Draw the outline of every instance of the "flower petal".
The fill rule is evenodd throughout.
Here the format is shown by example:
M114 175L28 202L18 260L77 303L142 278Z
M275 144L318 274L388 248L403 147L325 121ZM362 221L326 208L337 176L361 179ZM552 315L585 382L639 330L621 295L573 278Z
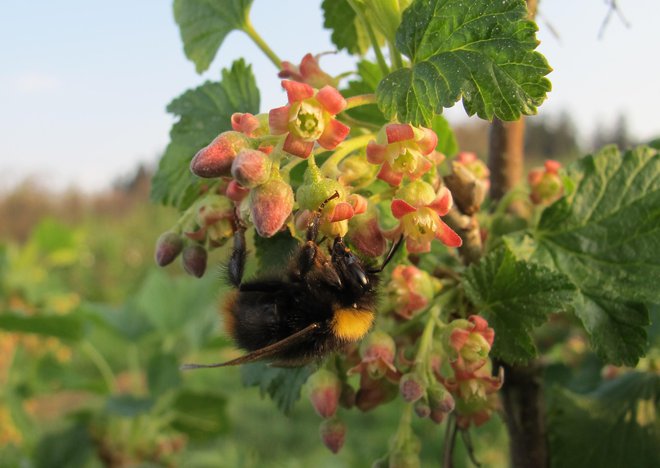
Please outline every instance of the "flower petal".
M375 140L371 140L367 145L366 151L367 159L370 163L375 164L382 164L387 154L387 145L378 144Z
M300 139L289 133L286 138L283 146L283 150L288 153L305 159L310 155L314 145L313 141L310 142Z
M405 201L400 199L394 199L391 204L391 209L394 216L398 219L407 214L412 213L417 211L417 208L416 208Z
M424 135L421 140L418 141L419 148L424 155L427 155L434 151L437 145L438 141L438 137L436 133L432 130L427 128L422 127L421 129Z
M274 135L278 135L283 134L289 132L289 119L290 105L272 109L269 112L269 123L270 133Z
M412 140L414 137L414 132L412 126L408 124L388 124L385 129L387 137L388 144L399 142L407 140Z
M345 220L350 218L354 216L354 210L352 206L347 202L338 202L335 206L330 217L330 222L336 222Z
M320 89L316 95L316 100L323 106L326 111L332 115L334 115L342 111L347 106L347 102L337 89L331 86L327 85Z
M464 347L466 342L467 342L470 335L470 331L463 329L457 329L452 330L449 339L449 343L453 349L459 352Z
M360 195L356 194L351 194L347 199L353 208L356 215L364 213L367 210L368 202L366 198Z
M462 238L441 220L439 222L438 230L436 233L436 237L440 240L446 245L450 247L460 247L462 244Z
M251 136L252 132L259 128L260 124L259 120L252 114L248 113L234 113L231 117L231 123L233 130L241 132L248 136Z
M392 186L398 186L401 182L403 178L403 173L394 171L388 162L385 162L382 166L378 174L377 173L377 178L382 180L386 182Z
M442 187L438 193L438 197L434 200L427 206L435 211L439 216L443 216L447 214L451 208L453 204L453 199L450 191L446 187Z
M313 97L314 93L314 89L310 85L303 83L287 80L282 80L282 87L287 91L288 101L290 104L294 102L299 101Z
M323 148L331 150L337 147L348 135L350 128L335 119L331 119L327 123L323 132L317 141Z

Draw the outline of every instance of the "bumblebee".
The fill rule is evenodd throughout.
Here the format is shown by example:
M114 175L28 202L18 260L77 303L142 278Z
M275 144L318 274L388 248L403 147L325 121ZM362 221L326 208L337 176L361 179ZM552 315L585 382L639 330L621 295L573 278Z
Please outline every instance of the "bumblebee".
M317 241L322 209L326 203L337 197L336 193L319 207L308 226L306 240L293 254L286 272L272 276L243 282L243 275L246 258L245 228L238 228L234 235L234 245L228 266L228 276L235 289L226 298L222 308L225 329L239 347L247 351L245 355L223 363L211 364L186 364L183 369L233 366L260 360L269 361L274 365L292 367L304 365L350 343L358 342L368 333L374 323L379 275L393 256L402 240L395 242L380 267L370 268L347 247L342 236L337 236L326 254Z

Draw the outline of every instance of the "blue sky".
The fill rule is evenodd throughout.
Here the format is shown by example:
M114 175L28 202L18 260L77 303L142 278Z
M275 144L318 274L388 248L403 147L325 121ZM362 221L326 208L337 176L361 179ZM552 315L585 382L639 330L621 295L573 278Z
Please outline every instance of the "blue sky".
M252 64L261 90L263 110L285 103L274 68L242 32L229 34L210 70L201 76L195 73L193 64L185 59L169 0L115 0L111 2L92 2L88 0L0 0L0 191L31 174L47 186L59 189L74 184L88 190L106 187L117 175L130 173L139 161L154 161L166 145L173 118L164 111L168 102L185 90L219 76L219 70L241 56ZM583 136L588 137L596 124L611 125L620 112L627 114L632 132L645 140L660 135L659 37L656 31L660 7L658 0L619 0L619 4L631 28L627 28L613 15L602 40L597 35L607 11L605 0L541 0L540 48L555 70L550 76L554 89L539 112L552 115L568 109ZM332 51L329 32L323 29L319 0L254 0L253 24L280 57L297 63L306 52ZM351 61L342 55L323 57L322 66L333 74L350 70ZM465 116L460 104L446 112L451 121L459 121ZM549 22L561 37L556 39L544 22Z

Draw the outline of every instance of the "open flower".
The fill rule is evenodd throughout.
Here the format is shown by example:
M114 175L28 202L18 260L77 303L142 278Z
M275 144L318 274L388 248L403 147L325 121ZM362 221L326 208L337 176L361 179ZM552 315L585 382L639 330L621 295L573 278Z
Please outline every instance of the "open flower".
M398 190L391 204L392 213L400 222L396 228L388 233L389 237L396 238L402 234L406 236L406 245L409 252L416 253L422 253L430 251L430 244L432 240L437 238L450 247L458 247L462 245L462 239L448 226L440 218L448 213L452 205L452 195L446 187L442 186L437 194L431 185L423 181L416 180Z
M366 148L367 159L373 164L382 165L378 177L393 186L399 185L406 174L412 181L418 178L444 159L443 155L435 151L438 139L436 134L430 129L422 127L417 128L407 124L397 124L393 123L383 127L375 140L370 141Z
M391 281L388 286L388 290L390 297L393 301L395 308L395 312L402 317L408 319L412 318L416 312L423 310L431 299L432 299L438 284L431 275L420 269L411 265L399 265L394 268L391 277Z
M488 322L480 316L472 315L466 320L461 319L453 321L450 326L452 328L449 333L448 342L448 346L451 358L451 365L455 372L472 372L482 367L486 364L494 339L494 330L488 326Z
M334 119L335 115L343 110L347 105L346 101L336 89L330 86L325 86L317 91L308 84L285 80L281 83L287 92L289 104L279 108L272 109L269 113L269 120L270 130L273 135L286 135L283 147L284 152L306 159L310 154L316 141L324 148L331 150L337 147L346 137L350 131L349 127Z
M293 80L299 82L308 84L316 88L321 88L327 85L337 88L338 80L321 70L318 61L321 54L315 55L308 53L303 58L299 66L295 66L291 62L285 61L281 61L281 70L278 74L278 77Z
M394 341L391 336L381 330L376 330L369 334L361 344L360 349L361 362L348 371L348 375L359 373L367 376L371 379L376 380L386 377L390 380L395 381L399 381L400 375L394 365L394 361L396 350L396 346Z
M503 367L497 377L491 376L491 366L489 365L471 373L467 373L445 380L444 384L454 397L457 423L461 429L466 429L472 424L480 426L490 419L492 412L498 408L499 402L496 393L502 386L504 382Z

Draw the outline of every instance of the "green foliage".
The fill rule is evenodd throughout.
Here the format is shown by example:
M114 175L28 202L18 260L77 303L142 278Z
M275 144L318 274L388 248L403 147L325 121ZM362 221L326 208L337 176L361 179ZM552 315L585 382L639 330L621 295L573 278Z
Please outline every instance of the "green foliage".
M277 272L288 265L289 260L294 251L299 245L299 241L293 237L288 231L283 231L270 238L263 238L255 235L254 242L260 272Z
M549 314L567 310L576 295L575 287L566 276L540 265L523 260L518 260L508 246L501 246L466 271L463 284L467 295L496 332L493 352L508 363L531 358L536 356L536 350L531 333L534 328L545 322Z
M91 438L84 425L79 423L75 423L69 427L58 432L51 433L45 436L39 443L36 449L35 458L35 468L55 468L60 467L75 468L87 466L87 463L92 454L93 444Z
M604 383L592 393L583 396L560 388L553 389L550 399L549 420L549 437L552 466L596 466L604 468L625 466L650 467L660 465L660 420L658 413L658 405L660 401L660 377L653 373L629 372L613 381Z
M79 341L83 336L83 328L84 320L80 313L72 313L65 315L44 314L28 316L21 313L4 312L0 314L0 330L14 332L34 334L49 337L54 337L69 341Z
M363 55L367 52L369 45L367 34L361 22L347 0L324 0L322 3L322 8L324 12L324 28L332 30L331 36L332 42L336 45L339 50L345 49L350 53Z
M285 368L273 367L266 363L253 363L241 366L241 375L244 386L255 386L259 387L262 394L268 394L278 407L282 411L286 414L290 412L296 401L300 398L301 388L311 374L315 371L315 367L310 365L296 368Z
M194 64L198 73L202 73L208 69L224 39L231 31L245 29L249 22L248 15L253 0L174 0L174 17L179 27L186 55Z
M656 151L645 147L640 147L621 155L615 148L608 148L595 155L582 158L567 169L567 176L576 183L575 190L549 207L544 211L537 228L532 233L533 238L509 238L508 242L520 257L529 259L563 274L577 287L578 295L573 304L573 310L590 336L592 344L601 358L615 364L634 365L646 349L646 327L649 323L647 307L643 304L660 302L660 293L653 279L660 277L660 263L656 254L660 248L660 157Z
M158 169L152 181L151 198L156 202L185 209L195 200L203 183L189 172L188 167L192 158L198 150L210 143L219 133L231 129L230 118L234 112L244 112L257 113L259 108L259 92L250 66L241 59L233 63L231 69L222 71L222 82L208 82L194 89L187 91L168 105L167 110L180 118L173 126L170 133L171 141L160 161Z
M174 401L173 406L175 413L175 418L173 424L174 428L183 432L193 439L202 440L224 432L228 429L227 422L227 416L225 413L226 399L218 394L209 392L202 392L195 390L186 390L179 393Z
M347 89L341 90L343 96L348 97L354 96L362 94L375 93L377 87L383 76L381 69L375 64L366 60L361 60L357 65L357 75L359 79L349 81ZM384 125L388 121L375 104L360 106L346 112L353 118L376 125Z
M474 0L467 9L463 0L416 1L404 13L402 22L396 37L397 48L411 60L412 67L399 69L387 76L380 84L377 92L379 107L387 117L414 124L429 124L433 117L462 98L466 113L490 120L495 116L503 120L516 120L523 114L534 114L550 89L550 83L545 77L551 70L543 56L534 50L538 43L535 34L537 27L533 22L526 20L527 11L523 0L505 0L498 2L487 0Z

